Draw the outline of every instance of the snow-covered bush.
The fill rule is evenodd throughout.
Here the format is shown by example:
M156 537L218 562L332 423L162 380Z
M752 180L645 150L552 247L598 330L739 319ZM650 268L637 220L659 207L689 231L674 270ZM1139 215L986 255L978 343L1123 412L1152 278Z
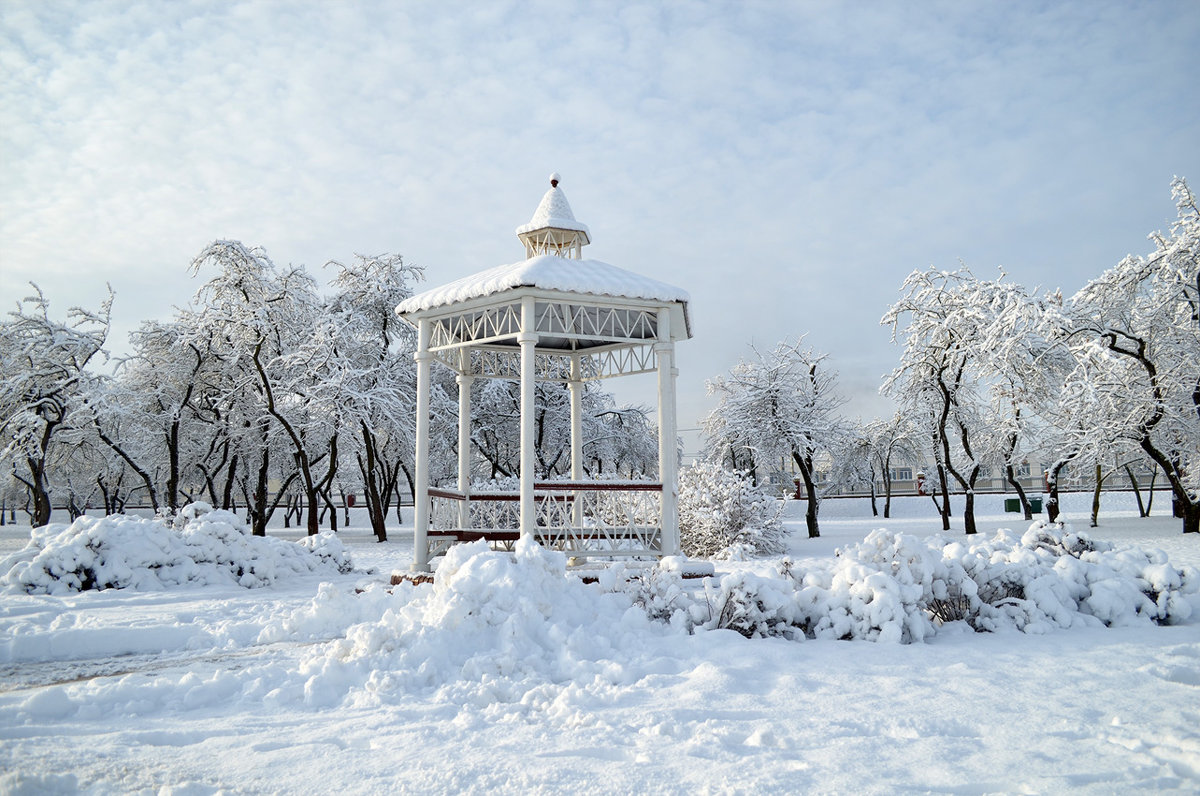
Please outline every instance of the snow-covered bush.
M157 590L188 584L236 584L246 587L265 587L286 576L314 573L344 573L352 570L351 560L341 541L329 533L303 539L300 544L274 538L253 536L248 527L236 514L198 503L184 507L172 521L115 515L100 518L84 516L69 525L56 524L34 529L28 546L0 563L0 586L31 593L65 593L93 589L122 588Z
M1147 622L1167 624L1189 620L1200 605L1200 573L1190 567L1174 568L1161 551L1116 546L1094 540L1063 525L1037 521L1020 537L1001 530L989 541L970 544L876 529L860 543L839 551L833 562L818 562L803 570L787 559L780 562L776 577L737 572L706 582L701 594L689 589L676 573L655 569L646 583L636 584L636 602L655 619L685 622L692 629L733 629L748 637L852 639L908 643L931 637L946 622L963 622L978 631L1019 630L1030 634L1077 626L1108 626Z
M717 583L705 583L705 598L708 609L707 620L701 624L706 629L731 629L749 638L777 636L801 640L809 633L792 585L781 579L764 577L743 571L726 576Z
M769 489L754 486L746 476L727 470L714 462L698 462L680 471L678 508L682 553L692 557L735 556L744 553L772 556L783 552L786 532L781 520L783 505Z

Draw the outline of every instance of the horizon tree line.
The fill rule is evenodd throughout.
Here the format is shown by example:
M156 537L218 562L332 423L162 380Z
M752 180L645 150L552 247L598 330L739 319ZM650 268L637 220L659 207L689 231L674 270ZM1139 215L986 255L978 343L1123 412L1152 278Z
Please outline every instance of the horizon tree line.
M3 436L0 506L21 505L35 526L48 523L53 499L76 515L93 500L118 513L132 498L169 513L194 499L243 510L259 535L281 507L314 534L325 515L336 528L335 493L361 492L376 537L386 539L386 517L403 491L412 494L415 402L414 331L392 313L424 274L393 253L325 264L336 271L327 296L303 266L280 268L260 248L216 240L192 260L192 274L207 277L191 304L168 321L145 321L130 337L131 352L102 373L113 294L94 311L71 307L64 322L53 319L39 287L0 323L0 426ZM890 515L892 461L927 456L936 475L934 499L945 530L950 528L950 492L965 494L965 533L976 533L974 495L984 468L999 467L1031 519L1029 500L1016 474L1021 461L1036 456L1047 462L1048 516L1059 514L1059 478L1067 467L1095 466L1097 488L1108 475L1145 461L1164 474L1185 532L1200 532L1200 213L1184 179L1171 182L1178 217L1168 233L1151 234L1152 254L1127 257L1068 298L1059 291L1038 294L1005 278L979 279L967 268L914 270L881 320L901 349L899 363L880 388L900 405L895 417L860 423L838 414L845 400L825 354L786 340L708 382L718 404L704 421L707 457L758 481L769 479L772 462L790 461L802 477L808 534L819 537L819 462L830 462L837 483L870 485L884 484L884 517ZM643 408L618 407L611 395L588 383L584 393L587 471L638 476L657 465L656 431ZM517 400L513 383L475 379L471 436L477 478L507 478L519 475ZM537 477L560 475L569 467L569 403L562 385L539 384ZM437 373L431 395L433 461L445 466L433 479L450 481L457 451L455 384L449 371Z

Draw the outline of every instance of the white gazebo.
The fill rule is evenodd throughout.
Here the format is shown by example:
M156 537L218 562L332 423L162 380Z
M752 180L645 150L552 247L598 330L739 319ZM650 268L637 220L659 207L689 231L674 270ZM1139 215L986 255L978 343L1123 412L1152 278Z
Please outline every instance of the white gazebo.
M574 556L657 556L678 554L677 473L678 468L674 342L691 337L686 291L583 256L582 247L590 242L589 228L575 219L555 174L531 221L516 231L525 248L526 260L477 273L402 301L395 312L418 329L417 374L414 571L429 571L430 560L456 542L483 539L507 548L524 535ZM658 374L659 481L584 480L581 387L587 381L652 371ZM520 382L520 492L472 492L470 481L471 382L476 378L514 379ZM458 489L432 488L429 482L429 402L431 362L435 359L456 372L459 388ZM565 383L569 387L571 412L571 481L535 482L535 385L537 381Z

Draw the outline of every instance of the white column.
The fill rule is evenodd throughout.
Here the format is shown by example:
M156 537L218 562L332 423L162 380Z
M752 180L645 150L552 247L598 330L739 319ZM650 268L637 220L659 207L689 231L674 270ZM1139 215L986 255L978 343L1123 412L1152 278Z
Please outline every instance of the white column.
M657 340L653 348L656 356L658 380L658 411L660 478L662 485L661 512L662 534L661 549L662 555L677 555L680 551L677 502L678 498L678 464L675 381L678 373L674 366L674 347L670 334L670 311L666 307L658 310Z
M569 383L571 423L571 478L575 481L580 481L584 478L583 457L582 398L583 387L580 358L577 354L571 358ZM582 527L583 510L582 493L574 492L573 525L577 528Z
M574 481L583 480L583 455L582 400L583 384L581 378L581 364L578 356L573 356L570 365L570 378L568 384L570 394L571 462L571 476Z
M428 531L429 527L430 503L428 492L429 486L429 418L430 396L430 366L433 355L429 350L430 332L431 328L429 319L419 319L417 349L414 355L417 367L417 379L414 520L414 557L412 567L414 571L429 571Z
M520 530L522 536L533 535L536 525L536 507L534 501L535 463L535 355L535 350L538 339L536 332L535 305L533 297L527 297L522 300L521 330L517 337L520 348Z
M459 528L470 529L470 443L471 421L471 391L472 383L470 349L464 348L459 350L459 373L456 379L459 391L458 414L458 489L468 498L459 505Z

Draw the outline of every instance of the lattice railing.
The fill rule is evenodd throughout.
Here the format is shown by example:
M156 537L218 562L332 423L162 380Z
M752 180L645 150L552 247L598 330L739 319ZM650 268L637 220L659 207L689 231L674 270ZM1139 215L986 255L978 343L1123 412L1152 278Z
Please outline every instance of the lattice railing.
M580 381L590 381L625 375L653 372L658 367L653 344L617 346L580 354ZM471 375L482 378L520 380L520 351L512 348L490 348L482 347L472 350L470 363ZM535 379L540 382L567 383L571 378L571 355L539 352L535 358ZM450 369L457 370L461 367L458 352L454 349L442 349L434 352L436 358Z
M435 349L453 346L468 342L478 344L492 340L505 339L516 335L520 330L520 307L517 303L497 306L486 307L476 311L454 316L434 319L432 325L430 348Z
M610 306L566 301L536 302L533 332L550 337L592 342L636 344L657 339L657 308L632 308L625 306ZM435 350L513 339L521 330L521 306L518 302L484 307L456 315L432 319L430 349Z
M541 482L535 486L536 538L541 544L576 556L599 555L657 555L661 550L661 484L645 482ZM453 542L481 538L487 539L496 546L511 549L519 534L520 497L518 492L491 492L466 495L459 491L430 489L430 557L443 553ZM464 502L468 508L466 528L461 521Z
M537 333L571 338L594 339L612 341L622 340L631 341L654 339L657 333L657 309L631 309L627 307L594 306L568 302L539 302L536 306Z

